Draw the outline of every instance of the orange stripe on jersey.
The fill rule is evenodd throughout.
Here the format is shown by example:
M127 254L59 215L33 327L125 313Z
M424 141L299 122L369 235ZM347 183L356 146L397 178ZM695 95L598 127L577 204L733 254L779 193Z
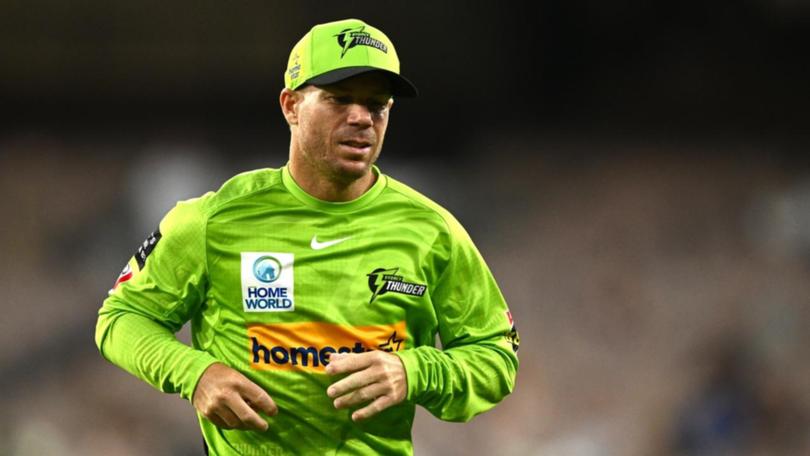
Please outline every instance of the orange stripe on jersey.
M247 326L250 362L251 368L261 370L302 370L322 373L328 363L327 358L330 353L360 353L373 350L381 350L391 352L405 349L407 330L405 320L393 324L364 326L348 326L319 322L264 324L252 324Z

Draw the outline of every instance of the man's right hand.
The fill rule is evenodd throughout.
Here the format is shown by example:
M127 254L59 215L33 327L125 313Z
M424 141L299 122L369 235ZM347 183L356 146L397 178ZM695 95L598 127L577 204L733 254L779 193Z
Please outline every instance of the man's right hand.
M203 416L220 428L229 429L241 429L266 431L269 425L256 411L261 411L271 416L278 414L278 408L267 392L237 371L221 363L214 363L205 370L199 381L192 398L192 404Z

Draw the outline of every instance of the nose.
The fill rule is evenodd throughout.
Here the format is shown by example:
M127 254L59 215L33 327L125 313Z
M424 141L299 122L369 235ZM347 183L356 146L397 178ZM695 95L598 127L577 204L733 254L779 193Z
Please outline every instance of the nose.
M348 106L348 115L347 120L350 125L357 126L363 128L365 128L373 126L373 122L372 115L367 106L359 103L353 103Z

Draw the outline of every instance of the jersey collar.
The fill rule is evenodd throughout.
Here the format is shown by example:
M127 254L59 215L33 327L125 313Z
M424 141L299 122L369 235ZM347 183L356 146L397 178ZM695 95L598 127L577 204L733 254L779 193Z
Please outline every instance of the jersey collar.
M282 182L285 188L298 200L305 205L322 211L336 213L342 213L353 212L369 205L384 189L387 185L387 180L386 176L382 174L376 165L372 165L372 171L377 178L375 183L363 194L359 197L353 200L345 202L330 202L319 199L309 194L295 182L289 170L289 163L282 168Z

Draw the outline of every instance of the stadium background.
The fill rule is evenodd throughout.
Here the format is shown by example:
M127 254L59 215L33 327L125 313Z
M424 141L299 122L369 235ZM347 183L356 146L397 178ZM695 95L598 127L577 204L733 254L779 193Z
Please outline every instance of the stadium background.
M383 29L396 44L406 74L422 90L420 99L397 101L380 166L452 210L468 228L499 281L521 331L521 365L516 392L499 407L465 425L442 423L420 412L414 431L417 454L591 455L802 455L810 453L810 360L803 349L810 341L810 138L808 134L810 3L800 0L693 1L443 2L196 2L4 1L0 5L0 252L0 404L0 455L199 455L201 441L190 405L176 397L162 395L102 360L92 341L97 308L128 257L174 202L209 190L237 171L285 163L289 134L276 104L288 51L312 23L357 16Z

